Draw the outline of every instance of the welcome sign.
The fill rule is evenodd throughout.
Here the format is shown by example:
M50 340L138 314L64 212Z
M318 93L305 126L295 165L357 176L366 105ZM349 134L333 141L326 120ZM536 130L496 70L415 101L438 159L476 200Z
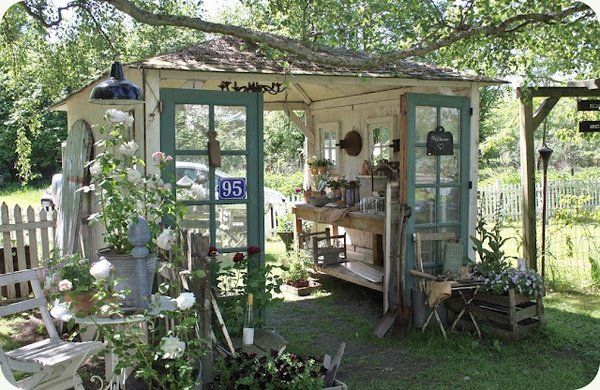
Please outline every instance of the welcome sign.
M454 155L453 144L453 134L445 130L443 126L437 126L435 130L429 132L427 136L427 155Z

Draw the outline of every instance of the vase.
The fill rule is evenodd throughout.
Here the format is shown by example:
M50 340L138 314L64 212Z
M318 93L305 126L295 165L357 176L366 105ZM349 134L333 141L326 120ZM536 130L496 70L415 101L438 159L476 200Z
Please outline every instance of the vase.
M104 256L114 267L114 279L118 282L115 288L115 291L128 290L132 292L126 295L121 301L124 308L147 308L150 302L150 297L156 271L157 263L157 254L151 253L143 257L136 257L124 254L120 254L109 248L105 248L98 251L98 256Z
M65 294L65 302L70 303L72 312L80 316L87 316L92 314L92 308L94 304L93 296L94 294L93 292L79 293L72 293L70 292Z
M329 167L325 166L319 166L318 169L318 174L321 175L325 175L327 172L327 168Z

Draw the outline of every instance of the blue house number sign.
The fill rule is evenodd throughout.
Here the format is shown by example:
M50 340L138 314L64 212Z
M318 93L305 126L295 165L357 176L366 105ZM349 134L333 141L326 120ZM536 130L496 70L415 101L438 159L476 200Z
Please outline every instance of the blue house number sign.
M246 199L247 195L247 186L246 179L242 178L220 178L218 181L218 195L219 199L224 200Z

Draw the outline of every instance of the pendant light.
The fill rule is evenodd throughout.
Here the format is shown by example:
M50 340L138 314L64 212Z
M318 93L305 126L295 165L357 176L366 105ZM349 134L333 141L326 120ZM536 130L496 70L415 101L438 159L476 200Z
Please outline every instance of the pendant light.
M143 91L136 85L125 78L122 65L117 57L112 65L109 78L94 87L89 98L90 103L110 105L127 105L140 104L144 103Z

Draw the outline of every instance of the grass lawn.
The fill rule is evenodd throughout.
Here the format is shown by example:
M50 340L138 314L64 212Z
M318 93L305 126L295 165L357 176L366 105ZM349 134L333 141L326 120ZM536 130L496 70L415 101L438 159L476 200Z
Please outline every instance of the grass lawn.
M30 185L24 187L16 183L11 183L7 184L3 187L0 187L0 204L6 202L10 209L16 204L19 204L22 208L26 208L31 205L35 208L39 208L41 195L50 184L46 182Z
M403 338L390 333L380 340L373 335L373 326L381 311L381 294L361 287L325 276L320 276L325 290L308 298L296 299L286 296L286 300L269 310L267 322L289 341L288 351L304 355L322 356L326 353L333 355L342 341L348 343L338 377L353 389L445 388L486 389L576 389L588 384L596 374L600 365L600 295L589 295L558 293L550 293L545 300L547 325L521 341L509 342L487 337L480 341L470 334L452 334L447 342L436 327L431 327L424 333L413 331ZM267 245L267 257L272 258L283 252L283 244L272 242Z

